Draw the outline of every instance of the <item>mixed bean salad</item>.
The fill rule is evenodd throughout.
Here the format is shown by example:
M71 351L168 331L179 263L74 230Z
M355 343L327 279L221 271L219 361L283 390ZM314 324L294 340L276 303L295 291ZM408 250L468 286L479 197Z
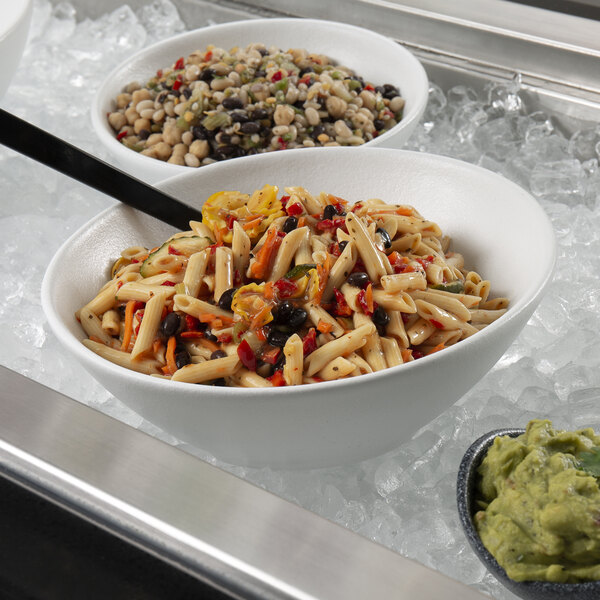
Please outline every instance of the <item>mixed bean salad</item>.
M296 385L352 377L393 367L439 351L475 333L504 314L509 301L505 298L489 299L490 282L464 267L463 256L448 249L449 241L437 224L422 217L411 205L390 205L374 198L350 205L344 199L324 192L315 197L302 187L287 187L281 197L276 186L267 185L250 195L232 191L215 192L202 206L203 222L190 221L190 231L178 233L156 248L134 247L125 249L112 267L112 278L76 315L88 336L82 343L99 355L129 369L182 382L249 387Z
M144 86L134 81L115 99L115 111L108 114L108 120L119 141L127 147L144 155L174 164L197 167L226 159L282 149L321 146L357 146L369 141L396 125L402 117L405 102L396 86L390 84L376 85L366 82L345 66L337 65L327 57L300 49L283 50L254 42L245 48L223 49L211 46L180 58L170 68L160 69Z

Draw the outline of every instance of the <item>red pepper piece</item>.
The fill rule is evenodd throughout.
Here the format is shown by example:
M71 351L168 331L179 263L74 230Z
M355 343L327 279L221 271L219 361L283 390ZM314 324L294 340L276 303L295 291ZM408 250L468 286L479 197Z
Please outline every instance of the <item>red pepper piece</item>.
M217 341L220 343L230 343L234 340L231 334L223 334L218 336L217 337Z
M334 293L336 304L334 311L337 316L349 316L352 314L352 310L347 303L343 294L336 288L334 288Z
M117 136L117 140L121 140L124 137L128 135L128 131L125 130L125 131L120 132Z
M174 69L177 70L182 70L184 67L184 58L182 57L180 57L176 62L174 66Z
M207 51L205 54L205 59L203 60L207 61L211 60L213 54L212 51Z
M280 136L279 136L277 141L278 141L280 149L282 149L282 150L287 148L287 142Z
M289 195L285 195L281 197L280 201L284 209L285 210L288 200L289 202L290 197Z
M286 211L288 215L293 216L297 216L303 213L303 208L301 204L297 202L294 203L288 206L286 206Z
M277 347L273 347L264 351L260 359L267 363L272 365L276 364L278 358L281 352L281 349Z
M185 329L188 331L195 331L199 330L200 321L196 318L190 315L185 314Z
M273 286L276 291L277 295L280 299L288 298L294 295L298 288L295 282L285 278L281 278L273 283Z
M438 329L443 329L444 327L444 325L438 321L434 319L431 319L429 320L432 325Z
M273 375L269 377L267 377L267 380L271 382L273 386L278 387L287 385L286 384L286 383L282 370L276 370Z
M179 334L180 337L186 339L196 339L203 338L204 336L204 332L200 331L184 331Z
M303 83L307 85L309 85L311 82L311 78L310 74L307 73L300 79L298 83Z
M243 339L238 346L237 351L238 356L243 365L248 369L252 371L256 371L256 363L257 365L256 357L250 345L246 339Z
M410 315L407 313L400 312L404 324L408 323L408 322L410 319Z
M233 223L238 220L236 216L229 214L226 218L226 224L228 229L231 230L233 229Z
M276 82L281 80L283 78L283 74L281 70L278 70L272 75L271 80L272 82Z
M175 246L170 245L168 247L168 254L173 255L180 255L183 254L174 247Z
M424 355L421 351L413 349L413 353L412 355L414 359L418 359L423 357Z
M357 296L357 301L363 312L368 316L372 316L374 311L376 307L376 303L373 303L373 310L370 310L368 303L366 299L366 293L364 289L361 289Z
M181 87L182 83L180 80L176 80L173 84L172 89L176 91Z
M303 338L303 354L305 357L317 349L316 338L316 328L310 328L307 334Z
M174 287L176 284L174 282L170 281L166 280L168 281L163 282L161 285L170 287Z
M156 76L157 78L161 78L163 74L163 70L162 69L158 69L156 72Z

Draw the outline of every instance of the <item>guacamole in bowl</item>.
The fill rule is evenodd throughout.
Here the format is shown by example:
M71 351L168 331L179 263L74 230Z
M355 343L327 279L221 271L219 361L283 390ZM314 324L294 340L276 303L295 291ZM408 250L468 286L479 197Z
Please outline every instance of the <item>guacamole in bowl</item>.
M555 430L548 420L533 420L525 428L493 431L478 440L467 450L460 467L457 486L459 514L468 539L481 560L504 584L521 597L535 599L566 598L589 599L600 597L600 490L597 477L600 473L600 437L590 428L571 432Z

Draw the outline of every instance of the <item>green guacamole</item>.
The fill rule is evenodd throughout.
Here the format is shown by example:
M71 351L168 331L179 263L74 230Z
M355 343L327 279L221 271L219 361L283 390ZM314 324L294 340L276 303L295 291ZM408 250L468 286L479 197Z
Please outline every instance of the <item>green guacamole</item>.
M504 436L495 439L478 471L481 477L478 488L477 502L481 510L475 514L474 521L483 543L504 569L509 577L515 581L536 580L572 583L600 579L600 491L597 478L581 469L580 455L600 446L600 436L595 435L592 429L585 429L574 432L555 431L549 421L534 420L529 423L525 433L515 438Z

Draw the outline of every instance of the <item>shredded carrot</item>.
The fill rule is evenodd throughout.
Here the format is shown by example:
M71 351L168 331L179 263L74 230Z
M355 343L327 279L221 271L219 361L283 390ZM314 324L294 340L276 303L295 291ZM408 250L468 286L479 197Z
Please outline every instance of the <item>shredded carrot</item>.
M158 353L161 349L163 345L161 340L160 339L156 339L153 343L153 351L154 353Z
M372 314L374 310L374 308L372 286L371 282L369 282L365 291L365 299L367 306L367 310Z
M228 232L226 227L220 228L215 226L214 231L216 240L216 245L219 246L223 245L223 235Z
M171 336L168 341L167 346L165 357L171 375L175 373L178 369L175 360L176 336Z
M265 287L263 293L265 299L270 300L274 299L274 282L270 281L265 284Z
M405 206L401 206L396 209L396 213L399 215L406 216L412 216L413 214L413 209L410 207Z
M233 319L227 316L215 315L211 313L201 313L197 319L202 323L211 323L212 327L217 329L222 327L225 325L229 325L233 324Z
M264 244L258 251L255 257L255 261L251 266L251 277L255 279L265 279L270 265L271 259L279 245L281 240L276 229L272 228L268 233Z
M267 336L265 332L264 327L261 327L256 330L256 337L261 341L266 341L267 337Z
M250 325L250 329L257 329L261 327L268 322L267 319L272 307L270 303L265 303L263 307L255 314L251 321Z
M161 368L161 371L166 375L171 375L170 367L169 366L165 366Z
M306 225L306 219L303 215L298 218L298 222L297 227L300 228Z
M328 280L331 264L330 255L327 253L324 264L323 265L317 264L317 273L319 280L319 288L313 300L314 303L318 305L321 303L322 296L324 292Z
M320 319L317 325L317 330L322 333L328 333L333 329L333 325L330 323Z
M445 344L442 342L440 342L440 343L430 350L428 354L431 354L439 351L444 349L445 348Z
M127 351L130 343L133 331L133 317L135 309L137 303L134 299L127 302L125 313L125 318L123 340L122 339L121 351Z
M410 349L402 349L401 351L401 355L403 362L408 362L412 360L412 350Z
M157 246L153 248L149 251L149 254L151 254L157 251L160 248Z
M264 218L264 216L260 215L259 215L255 217L243 224L242 227L245 230L251 229L255 226L259 224Z

